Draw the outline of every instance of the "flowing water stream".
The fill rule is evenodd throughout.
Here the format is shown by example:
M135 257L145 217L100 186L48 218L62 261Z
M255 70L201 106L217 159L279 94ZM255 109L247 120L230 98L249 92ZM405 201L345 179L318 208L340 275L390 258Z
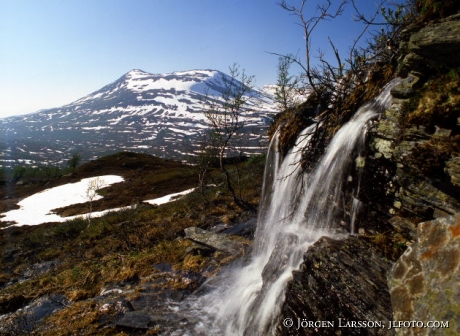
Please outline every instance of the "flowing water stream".
M336 231L339 225L336 212L343 208L343 204L349 204L352 210L349 232L355 230L355 212L359 207L359 201L351 197L346 200L342 188L354 164L359 166L360 159L359 153L363 150L369 121L377 117L378 113L388 108L391 103L390 88L398 82L395 80L386 86L378 97L371 103L365 105L358 110L350 121L344 125L335 135L322 158L310 174L301 174L299 164L302 149L306 146L316 125L312 125L304 130L299 136L296 144L282 160L278 151L277 135L273 138L267 158L264 184L254 242L250 256L225 270L219 277L206 285L205 293L186 302L180 309L193 325L192 330L186 331L182 330L176 335L273 335L283 300L287 282L292 278L292 272L300 266L304 252L322 236L344 236Z

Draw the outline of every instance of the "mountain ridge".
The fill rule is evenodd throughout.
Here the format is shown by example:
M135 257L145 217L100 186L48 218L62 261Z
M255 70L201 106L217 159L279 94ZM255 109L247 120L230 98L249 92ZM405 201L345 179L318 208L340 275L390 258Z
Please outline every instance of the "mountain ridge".
M203 101L208 97L218 102L228 85L234 85L235 79L217 70L201 69L159 74L154 74L138 69L133 69L107 85L69 104L54 108L42 110L31 114L0 119L0 132L5 135L0 141L0 165L5 166L19 164L33 165L46 163L62 164L72 152L80 152L84 160L90 160L105 155L124 150L149 153L161 157L182 160L195 154L204 131L210 128L203 113ZM244 154L262 153L267 139L266 132L272 116L275 112L274 100L271 94L255 88L248 94L258 100L258 105L247 106L250 110L243 118L246 125L243 131L249 139L242 150Z

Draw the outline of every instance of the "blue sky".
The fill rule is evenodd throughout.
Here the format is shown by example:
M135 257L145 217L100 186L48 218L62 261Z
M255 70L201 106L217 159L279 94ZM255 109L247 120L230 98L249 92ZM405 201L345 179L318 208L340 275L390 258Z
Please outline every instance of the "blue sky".
M196 69L215 69L226 72L231 64L237 63L250 75L254 75L258 86L276 82L276 75L278 59L268 52L284 54L303 52L303 31L296 23L296 19L277 5L278 0L0 0L0 117L34 112L40 109L57 107L74 101L117 79L132 69L140 69L153 73L160 73ZM346 51L359 30L360 25L354 25L351 12L347 12L338 20L319 27L313 48L326 48L327 36L331 36L340 48ZM357 0L365 11L376 9L376 5L373 0ZM300 0L292 0L291 4L298 4Z

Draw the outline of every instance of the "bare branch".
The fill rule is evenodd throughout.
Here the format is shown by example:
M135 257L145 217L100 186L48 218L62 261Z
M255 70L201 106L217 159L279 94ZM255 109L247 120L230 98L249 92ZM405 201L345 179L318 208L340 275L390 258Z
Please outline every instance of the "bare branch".
M371 25L375 25L375 21L383 5L387 3L387 0L380 0L375 11L369 19L364 16L358 8L354 0L350 0L357 16L356 21L362 21L365 25L361 32L358 36L354 41L350 49L349 60L350 67L352 71L357 71L357 64L355 64L353 55L357 49L357 45L362 38L366 33Z
M303 70L309 86L319 98L321 95L320 89L318 85L325 82L323 76L329 76L313 66L312 57L313 57L311 47L312 36L315 30L321 22L335 19L342 14L349 0L342 0L334 10L332 0L326 0L316 5L315 13L311 16L307 18L304 14L308 0L302 0L298 7L288 4L286 0L282 0L278 4L292 15L296 16L299 21L298 24L302 27L305 41L305 58L304 62L297 58L291 55L285 56L292 62L300 66ZM339 77L336 72L343 73L343 69L336 47L331 42L336 58L340 61L336 69L325 61L324 57L320 54L319 58L323 69L327 71L331 77L335 78Z

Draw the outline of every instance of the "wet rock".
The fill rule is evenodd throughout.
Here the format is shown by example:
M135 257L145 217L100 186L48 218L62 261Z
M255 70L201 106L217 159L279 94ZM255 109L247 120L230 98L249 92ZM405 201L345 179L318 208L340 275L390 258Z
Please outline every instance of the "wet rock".
M258 219L254 218L244 222L236 225L232 227L222 231L222 233L230 235L236 235L251 238L254 236L255 229L256 229L257 220Z
M165 302L177 302L182 301L185 297L189 295L205 282L207 278L200 273L188 271L171 271L167 272L154 274L151 279L136 287L136 291L130 300L132 305L135 310L140 310L149 311L158 308L162 310Z
M416 229L414 223L413 223L406 219L398 216L397 216L390 218L389 222L395 230L397 232L403 234L403 235L412 239L415 238L416 234Z
M218 250L224 251L230 254L237 255L243 254L247 246L244 244L234 240L229 239L225 236L207 231L196 227L189 227L184 230L186 238L198 243L211 247Z
M0 295L0 315L13 312L23 307L31 301L31 299L23 296L24 295L14 295L14 296L7 297L9 296L1 297Z
M189 294L191 291L199 287L206 279L206 277L199 273L191 271L180 271L182 272L177 272L176 275L175 281L181 285L178 287L185 289L186 291L179 292L178 290L176 294L181 296Z
M411 97L415 92L415 90L420 83L420 77L416 76L415 74L411 73L406 78L402 80L399 84L395 85L391 91L391 93L395 98L404 99Z
M225 230L229 228L229 225L225 223L220 223L218 224L211 226L213 227L208 228L208 231L216 233L220 233Z
M359 328L347 327L347 323L353 321L378 321L387 326L392 317L390 297L388 290L386 276L391 266L388 261L375 252L373 246L362 238L357 236L351 236L344 240L336 240L326 237L321 238L305 253L303 262L299 271L293 272L293 279L288 284L277 330L279 335L393 335L393 331L381 327L367 328ZM330 321L334 325L321 328L309 327L297 329L297 322L304 320L309 321ZM285 327L282 321L290 317L295 325L290 328Z
M295 246L298 242L298 235L291 234L278 238L269 260L262 271L263 287L266 288L270 285L284 272L289 260L292 256L293 250L290 246Z
M456 215L419 224L417 228L417 238L415 242L397 261L390 272L389 283L394 314L394 320L401 321L448 321L449 329L405 328L396 330L398 335L460 335L460 300L460 213Z
M147 329L151 328L154 324L152 317L148 314L144 312L140 311L130 311L125 314L116 322L116 326L121 327L133 329Z
M450 189L444 184L431 180L419 175L413 175L410 171L402 170L398 170L397 174L397 178L400 188L396 196L397 201L401 203L401 208L407 212L415 214L422 218L430 219L455 213L460 207L460 203L455 191Z
M46 318L67 306L69 302L65 296L57 294L47 295L33 301L29 304L13 313L0 316L0 334L13 335L19 335L28 334L34 330L38 324Z

